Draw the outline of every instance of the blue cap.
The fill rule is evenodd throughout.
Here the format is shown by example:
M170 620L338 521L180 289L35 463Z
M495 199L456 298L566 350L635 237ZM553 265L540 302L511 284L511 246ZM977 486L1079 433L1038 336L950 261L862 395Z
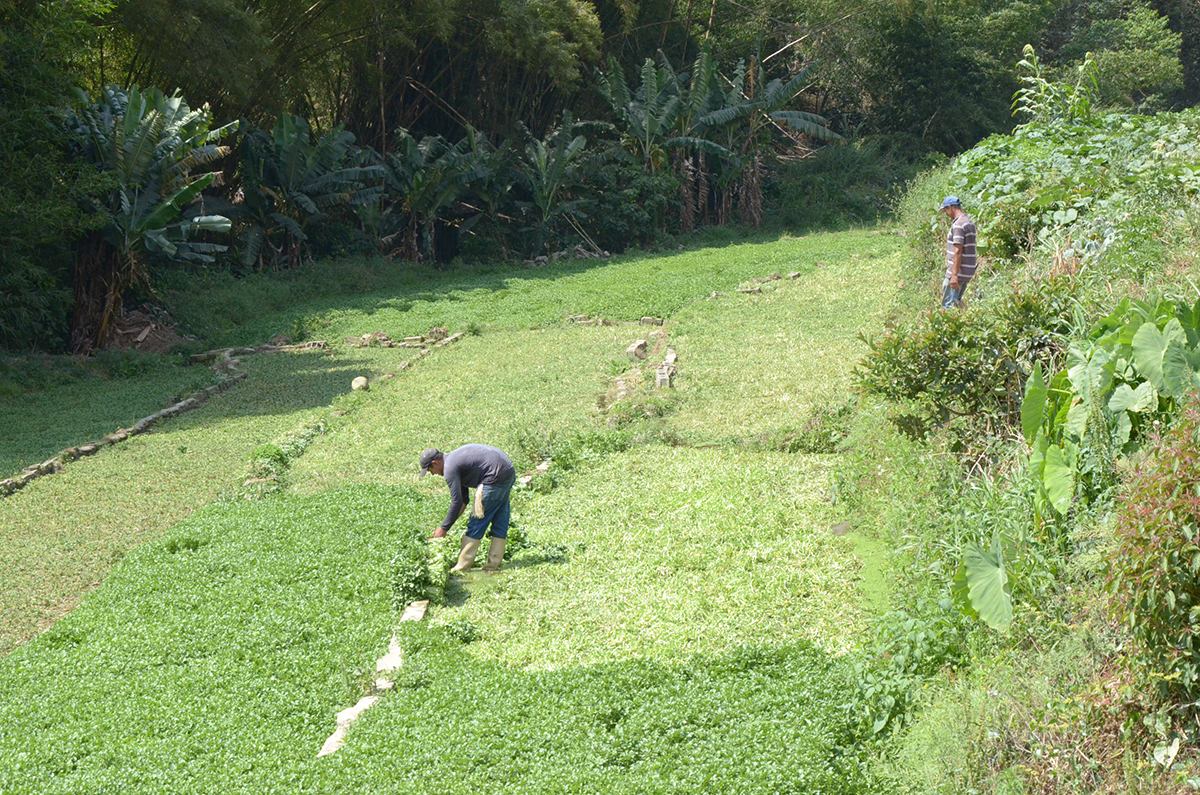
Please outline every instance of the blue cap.
M947 195L942 202L942 209L952 206L961 207L961 203L958 197L951 195Z

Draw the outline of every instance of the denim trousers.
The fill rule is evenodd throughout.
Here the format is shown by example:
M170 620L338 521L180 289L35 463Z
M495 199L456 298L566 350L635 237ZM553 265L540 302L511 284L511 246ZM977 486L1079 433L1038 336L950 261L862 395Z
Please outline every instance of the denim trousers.
M948 279L943 281L943 288L942 307L947 309L953 307L960 307L962 299L967 283L961 280L959 288L952 288Z
M492 537L506 539L511 517L510 493L515 483L515 472L503 482L491 485L482 485L477 488L481 491L473 502L465 536L474 539L482 539L490 524ZM477 511L476 507L481 507L482 511Z

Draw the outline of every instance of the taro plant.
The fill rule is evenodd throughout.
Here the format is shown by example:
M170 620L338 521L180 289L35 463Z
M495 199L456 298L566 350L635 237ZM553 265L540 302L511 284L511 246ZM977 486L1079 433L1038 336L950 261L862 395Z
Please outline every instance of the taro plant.
M1024 437L1032 447L1031 465L1040 482L1039 517L1067 514L1077 494L1088 500L1112 486L1111 458L1138 449L1155 422L1174 414L1181 400L1200 387L1200 302L1194 305L1166 300L1131 301L1125 298L1112 313L1095 324L1087 338L1071 345L1065 367L1048 379L1040 367L1036 367L1028 380L1021 408L1021 426Z
M1043 601L1061 570L1067 551L1067 536L1059 524L1036 521L1033 508L1038 498L1036 478L1022 460L1014 469L995 479L985 475L972 480L968 489L959 500L959 509L954 523L958 549L954 550L959 562L951 581L951 593L954 602L965 616L981 620L995 630L1006 631L1013 620L1017 603L1037 604Z
M207 262L226 247L217 244L189 240L197 232L229 232L230 220L223 216L200 213L184 218L184 210L199 198L203 189L219 181L220 172L194 173L228 154L230 149L219 142L238 128L236 123L213 129L208 106L193 110L178 93L168 97L156 88L126 90L110 84L95 103L82 91L78 91L79 107L65 122L79 155L110 178L107 189L84 200L108 222L81 239L75 269L75 305L71 334L71 348L84 354L107 346L127 289L148 279L147 265L150 257Z

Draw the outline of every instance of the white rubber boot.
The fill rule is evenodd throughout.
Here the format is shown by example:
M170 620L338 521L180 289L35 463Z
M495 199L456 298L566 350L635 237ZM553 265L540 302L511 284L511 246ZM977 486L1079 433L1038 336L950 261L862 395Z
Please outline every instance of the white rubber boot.
M482 570L493 572L499 569L503 561L503 557L506 545L506 539L492 537L486 562Z
M481 539L474 539L464 536L457 563L451 570L452 573L461 573L470 569L473 565L479 549L481 545Z

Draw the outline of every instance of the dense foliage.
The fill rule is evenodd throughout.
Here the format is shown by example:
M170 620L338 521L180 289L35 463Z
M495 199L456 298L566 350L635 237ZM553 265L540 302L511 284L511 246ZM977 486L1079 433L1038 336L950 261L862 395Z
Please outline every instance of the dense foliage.
M1200 600L1200 409L1193 398L1177 423L1158 440L1153 456L1134 473L1117 519L1118 552L1111 571L1110 583L1119 600L1121 616L1140 645L1149 678L1164 696L1179 702L1194 702L1200 686L1200 650L1196 643L1198 607Z
M189 240L197 232L229 232L231 222L225 216L204 214L201 192L220 178L220 172L192 173L227 155L230 150L218 142L236 129L236 123L213 129L209 109L192 110L178 94L168 97L156 89L127 91L110 85L95 104L83 93L78 111L65 119L71 142L81 158L108 179L101 192L81 198L93 213L105 219L104 225L89 232L79 243L74 276L75 298L71 348L80 354L108 346L127 289L148 280L148 261L153 255L176 261L212 262L224 245ZM183 215L197 201L201 212Z
M3 17L11 90L3 97L15 165L2 196L15 221L1 279L0 345L61 349L69 316L73 349L104 348L120 294L134 285L151 297L155 282L123 275L146 270L98 250L98 227L122 227L122 220L86 214L105 206L91 168L40 132L70 105L67 87L72 80L100 97L110 84L155 86L211 110L215 130L239 118L245 139L214 180L184 218L224 215L236 226L233 238L204 232L197 244L237 248L218 262L234 271L295 265L305 257L372 252L411 259L538 257L578 247L595 253L655 242L701 225L851 223L878 216L880 203L931 152L955 153L1012 126L1008 97L1022 84L1035 95L1071 74L1087 74L1086 106L1160 110L1197 93L1192 15L1177 4L1001 0L997 3L768 2L677 7L675 3L559 0L529 4L428 3L385 9L361 0L327 0L305 7L282 1L252 6L221 0L180 8L174 0L125 0L109 5L16 6ZM841 138L855 139L857 156L804 162ZM306 160L305 172L273 161L280 145ZM1006 245L1018 245L1031 230L1017 217ZM155 268L178 260L151 250ZM570 163L553 158L559 136ZM841 163L832 181L822 175L833 162ZM269 130L287 124L284 144Z
M919 178L901 206L912 244L910 302L932 303L942 276L945 228L932 212L942 194L956 193L978 223L983 258L965 309L913 312L873 340L858 373L861 388L890 402L858 423L887 418L910 435L912 449L884 441L887 454L854 449L860 465L896 478L924 466L912 509L892 515L856 478L846 493L852 504L876 513L898 549L905 617L892 619L881 633L901 638L907 622L927 648L959 648L964 633L971 652L933 673L897 667L887 646L860 670L860 715L874 717L879 728L908 724L892 741L901 753L943 753L967 738L972 744L965 766L945 759L929 770L944 786L999 791L1012 780L1046 791L1180 787L1196 778L1186 740L1193 724L1196 667L1192 647L1195 547L1192 464L1198 365L1192 224L1198 202L1196 135L1200 123L1192 110L1149 117L1103 111L1103 59L1082 58L1066 72L1050 70L1028 49L1014 106L1025 121L1012 135L991 136L944 168ZM912 719L918 688L933 681L944 689ZM1122 761L1105 748L1105 726L1121 726ZM1105 696L1103 680L1122 670L1122 703ZM969 624L944 620L948 604ZM1021 679L1032 672L1043 678L1035 687ZM1058 762L1069 752L1079 761L1066 768Z
M858 367L857 382L862 389L910 404L913 411L904 420L907 429L918 437L955 419L969 442L971 429L1002 437L1018 428L1022 383L1038 364L1055 365L1061 360L1072 312L1072 285L1065 279L1052 279L1014 288L986 312L947 312L933 310L922 313L913 328L894 328L866 341L870 351Z

